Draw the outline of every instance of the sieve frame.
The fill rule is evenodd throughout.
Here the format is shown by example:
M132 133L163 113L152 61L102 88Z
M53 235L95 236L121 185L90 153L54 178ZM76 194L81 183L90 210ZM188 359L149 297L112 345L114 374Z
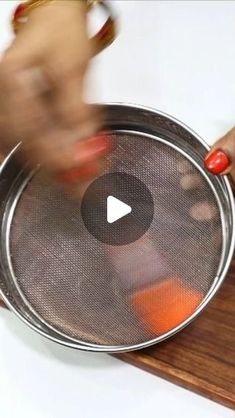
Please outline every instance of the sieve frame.
M2 225L2 235L4 238L4 246L2 242L3 252L3 263L5 274L7 275L9 282L13 282L13 285L24 302L29 309L39 320L42 323L49 329L63 337L66 338L75 343L79 342L82 345L96 347L111 347L114 349L119 346L107 346L103 344L88 343L83 340L69 336L57 329L42 317L34 308L21 289L16 276L14 270L11 260L10 247L10 232L14 215L19 201L25 189L37 170L33 170L29 175L23 178L22 181L16 181L16 193L12 193L7 203ZM185 153L185 152L175 145L164 139L148 134L144 134L138 131L133 132L137 135L141 135L149 139L155 140L175 150L182 155L195 166L208 184L213 193L219 208L222 227L222 234L225 238L225 223L222 208L219 197L211 181L206 173L195 160ZM222 252L219 265L217 271L214 281L215 286L218 278L226 249L224 239L222 245ZM114 131L114 134L131 134L133 131L119 130ZM206 295L199 306L203 303L207 295ZM168 332L171 333L173 329ZM213 284L210 289L213 288ZM161 337L157 337L159 340Z
M219 288L223 281L230 265L234 249L235 237L235 230L234 226L235 216L234 200L231 187L227 176L215 177L206 172L203 167L203 158L209 150L209 146L193 131L180 121L160 111L142 106L118 103L108 103L103 105L106 111L105 128L120 132L127 131L149 137L164 143L179 152L196 167L207 181L216 199L220 211L222 230L222 252L216 275L210 288L199 306L190 317L173 329L162 335L148 341L126 346L115 346L90 343L67 336L50 325L37 314L29 303L22 298L22 293L16 302L9 291L4 291L2 284L2 279L0 279L0 295L8 307L22 320L33 329L45 337L63 345L88 351L107 352L112 353L125 352L144 348L162 341L177 333L196 318L206 306ZM3 250L0 260L2 274L9 285L10 279L8 270L10 257L10 247L5 247L10 238L10 226L18 200L33 173L26 175L27 170L18 168L11 179L11 187L7 192L4 200L0 203L1 207L1 242ZM159 118L165 119L173 127L175 132L168 133L175 142L171 144L169 137L164 139L164 129L155 125L158 135L154 129L154 124L159 123ZM20 146L20 143L4 161L0 169L0 192L2 184L2 174L14 160ZM178 135L182 135L182 132L188 134L185 144L185 149L178 145L179 139ZM21 177L25 179L17 193L14 194ZM222 200L229 208L226 214L223 207ZM137 129L141 119L141 130ZM193 144L187 143L190 139L194 140ZM124 112L126 119L121 118ZM177 133L175 126L179 128ZM220 190L220 195L216 190Z

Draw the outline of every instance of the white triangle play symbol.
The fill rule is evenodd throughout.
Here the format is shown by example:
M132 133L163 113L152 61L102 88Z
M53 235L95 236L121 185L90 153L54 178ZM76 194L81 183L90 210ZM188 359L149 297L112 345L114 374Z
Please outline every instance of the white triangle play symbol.
M130 213L132 210L131 206L128 205L113 196L108 196L107 201L107 221L108 223L112 223L120 219Z

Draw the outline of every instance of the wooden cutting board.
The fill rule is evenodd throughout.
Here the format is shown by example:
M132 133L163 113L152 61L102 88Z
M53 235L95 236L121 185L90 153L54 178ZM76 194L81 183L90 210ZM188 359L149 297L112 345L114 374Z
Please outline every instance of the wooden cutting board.
M195 392L235 410L235 256L229 273L218 293L201 315L190 325L178 334L169 340L144 350L118 355L116 357L168 380L185 388Z

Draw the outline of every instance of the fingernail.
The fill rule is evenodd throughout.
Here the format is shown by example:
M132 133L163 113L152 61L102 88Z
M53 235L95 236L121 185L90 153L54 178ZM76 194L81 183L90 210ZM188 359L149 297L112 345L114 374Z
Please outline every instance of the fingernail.
M23 16L24 16L26 9L26 5L22 4L19 4L16 8L14 12L13 19L14 23L15 22L20 18Z
M100 169L100 165L98 163L92 162L94 163L87 164L81 167L72 169L65 172L57 175L57 181L61 182L62 183L68 183L73 184L71 183L76 183L79 181L83 181L91 178L94 177L99 174Z
M90 138L86 140L78 142L76 145L74 158L76 163L82 163L94 160L104 156L110 153L112 149L112 142L110 138L106 135L98 135L98 136Z
M219 149L211 153L204 161L205 167L209 172L216 175L218 174L222 174L229 167L231 163L230 159L227 154L223 151Z

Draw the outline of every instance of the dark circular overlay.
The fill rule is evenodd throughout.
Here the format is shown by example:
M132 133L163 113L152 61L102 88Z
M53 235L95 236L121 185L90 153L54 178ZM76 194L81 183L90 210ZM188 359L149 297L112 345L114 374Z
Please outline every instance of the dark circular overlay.
M135 241L147 232L152 222L154 214L154 204L152 196L146 185L140 180L134 176L121 172L113 172L102 176L95 180L87 189L82 200L81 211L83 221L87 229L97 240L110 245L125 245ZM132 207L132 212L112 223L107 223L107 199L110 195Z

